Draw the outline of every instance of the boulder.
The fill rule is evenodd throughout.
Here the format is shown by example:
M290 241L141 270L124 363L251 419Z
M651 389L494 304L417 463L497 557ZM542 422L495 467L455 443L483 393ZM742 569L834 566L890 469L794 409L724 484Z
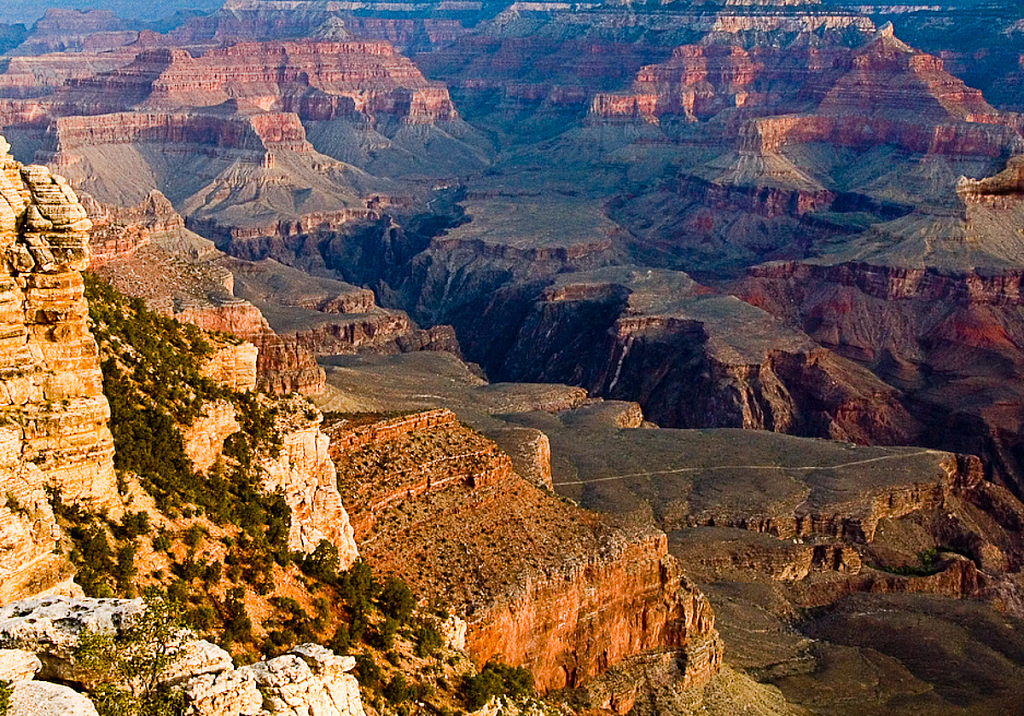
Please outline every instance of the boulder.
M6 716L98 716L96 708L86 696L68 687L53 683L37 681L20 681L15 683L8 710Z
M86 683L91 680L73 662L72 655L83 631L120 632L145 611L145 603L141 600L53 597L16 601L0 608L0 646L25 650L34 653L41 664L40 674L42 678ZM187 639L180 644L179 659L162 677L163 681L176 682L188 677L206 673L218 673L232 669L231 656L218 646L203 640Z
M251 672L264 696L264 714L278 716L365 716L356 679L344 672L354 667L354 660L349 657L338 657L329 650L313 644L305 644L282 656L239 669Z
M263 703L263 698L258 689L254 673L248 669L239 669L216 674L210 673L202 674L187 681L182 687L189 704L187 713L193 716L253 716L260 713Z
M0 680L11 681L31 680L41 668L41 662L32 652L14 649L1 649L0 654Z

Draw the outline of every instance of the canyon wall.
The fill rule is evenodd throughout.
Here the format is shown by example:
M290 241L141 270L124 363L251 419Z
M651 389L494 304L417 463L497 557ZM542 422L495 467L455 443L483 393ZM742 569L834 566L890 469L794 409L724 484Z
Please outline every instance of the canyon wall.
M321 540L326 540L338 548L341 569L347 569L359 556L348 514L339 494L336 469L328 450L330 440L319 428L323 416L301 399L295 399L287 406L283 404L276 428L282 436L282 446L277 456L262 459L259 464L265 472L263 488L269 492L281 491L292 513L288 542L288 548L308 553L315 549Z
M722 666L722 647L714 627L714 615L706 598L682 576L675 559L667 555L667 537L660 533L604 546L601 554L564 567L554 574L526 576L518 586L516 594L489 605L468 619L467 650L479 664L492 658L529 667L541 692L580 685L627 657L651 650L675 650L683 663L682 689L705 684Z
M512 472L512 461L488 439L460 424L451 411L441 409L375 420L347 419L326 427L340 475L339 487L350 508L361 555L376 569L397 573L414 587L446 600L467 623L466 650L479 666L492 659L530 669L541 693L582 684L631 656L647 651L672 655L680 664L680 688L705 684L722 666L722 649L709 602L681 574L674 558L668 555L666 534L654 528L622 526L557 499L546 487L534 485Z
M2 570L3 600L51 589L70 576L51 552L59 534L43 489L58 489L62 499L98 509L113 505L117 495L113 464L113 441L107 426L109 407L103 394L97 347L90 331L80 272L89 262L88 232L90 225L83 208L65 182L40 166L23 167L7 155L8 145L0 141L0 238L4 245L5 274L0 278L3 408L3 470L0 474L0 490L10 497L0 511L5 553Z

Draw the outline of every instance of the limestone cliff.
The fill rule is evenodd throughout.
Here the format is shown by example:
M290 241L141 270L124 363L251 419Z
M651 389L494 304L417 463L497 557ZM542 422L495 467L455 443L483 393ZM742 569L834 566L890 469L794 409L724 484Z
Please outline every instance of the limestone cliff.
M722 667L722 646L714 627L714 615L706 597L683 577L674 558L668 556L666 535L653 531L648 536L618 535L602 546L601 553L543 574L524 576L518 590L470 617L466 649L482 663L493 656L530 667L541 690L578 686L626 658L645 651L669 649L676 651L682 670L681 689L704 684Z
M282 411L283 417L278 420L278 428L282 436L282 446L277 456L262 460L261 465L265 472L263 487L270 492L280 490L292 512L291 525L288 540L290 549L309 552L315 549L320 541L326 539L338 548L340 562L345 569L357 559L358 553L349 519L338 489L336 468L328 452L329 439L320 429L321 415L301 399L293 399L290 404L291 409Z
M0 275L0 407L3 441L0 489L8 497L0 512L0 600L48 590L68 577L51 554L58 532L42 489L57 488L65 501L80 501L96 507L110 506L116 495L113 462L113 443L107 424L109 409L103 392L96 344L90 332L80 270L89 263L88 220L74 193L62 179L37 166L22 167L8 155L9 145L0 139L0 241L3 245L3 271Z

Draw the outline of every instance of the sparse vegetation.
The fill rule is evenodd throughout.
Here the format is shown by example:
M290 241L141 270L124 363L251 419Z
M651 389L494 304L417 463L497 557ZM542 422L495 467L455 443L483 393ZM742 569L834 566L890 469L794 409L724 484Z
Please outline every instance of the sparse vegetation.
M902 565L893 567L874 565L876 569L892 574L903 576L930 576L938 573L942 568L941 550L933 546L918 553L919 565Z
M184 629L179 617L180 608L157 590L151 588L146 595L146 609L118 633L87 631L81 634L73 656L78 666L91 672L98 685L92 691L92 699L100 716L175 716L181 713L183 706L181 692L165 688L160 682L160 676L178 660L178 648Z
M9 680L0 679L0 716L6 716L10 707L10 699L13 693L13 685Z
M443 641L433 621L416 618L416 598L407 584L393 575L379 579L362 559L343 571L337 547L325 539L308 555L286 550L291 516L283 495L262 491L261 457L275 455L283 442L276 426L288 417L278 413L277 402L264 396L228 391L201 377L199 367L213 348L206 334L150 312L141 301L125 298L91 277L87 281L93 326L101 346L106 392L111 403L119 482L122 494L130 495L134 478L151 495L163 517L129 509L117 522L53 499L58 518L72 539L70 555L86 593L96 596L133 596L138 581L163 583L163 604L174 604L176 627L184 625L230 649L239 663L278 655L306 640L327 644L338 653L355 653L360 684L383 716L406 715L423 707L417 703L439 694L435 712L449 713L466 698L455 686L470 664L445 652ZM101 695L103 716L165 716L176 708L162 694L116 674L139 655L117 650L102 634L87 637L80 659L108 670L105 680L115 685ZM181 428L203 413L207 402L221 399L232 402L241 429L225 440L222 458L205 473L194 472L181 440ZM508 692L518 681L494 666L482 680L468 681L468 694ZM151 549L160 564L140 575L136 556ZM447 436L435 447L414 434L416 450L450 449ZM247 606L255 601L270 612L256 623Z
M494 696L505 695L515 697L529 696L533 690L533 678L531 673L523 667L512 667L492 660L486 664L477 675L464 677L462 688L462 694L467 708L474 710L481 708Z

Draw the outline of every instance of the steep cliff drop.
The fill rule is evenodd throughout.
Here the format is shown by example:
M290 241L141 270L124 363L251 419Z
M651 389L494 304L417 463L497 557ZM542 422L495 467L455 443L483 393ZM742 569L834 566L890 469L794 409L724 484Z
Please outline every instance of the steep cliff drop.
M88 233L90 224L72 189L42 166L22 166L10 157L8 143L0 138L0 239L4 247L4 269L0 279L0 383L2 387L0 441L0 488L7 498L0 510L0 602L32 594L66 589L70 571L64 558L52 554L58 532L45 490L58 490L63 500L83 503L95 508L110 506L116 496L112 438L107 426L109 407L103 393L97 346L89 330L81 273L89 261Z
M339 487L351 513L361 555L375 568L400 575L419 591L453 607L467 622L466 650L480 666L492 659L529 668L541 693L576 688L639 655L674 663L678 669L674 682L682 691L702 687L720 672L723 654L710 605L695 585L683 576L661 530L612 520L558 500L550 490L531 484L513 472L513 461L485 437L459 423L453 412L442 408L362 425L345 420L327 428L340 476ZM636 688L608 687L599 708L618 708L636 697ZM546 454L536 458L549 473Z

